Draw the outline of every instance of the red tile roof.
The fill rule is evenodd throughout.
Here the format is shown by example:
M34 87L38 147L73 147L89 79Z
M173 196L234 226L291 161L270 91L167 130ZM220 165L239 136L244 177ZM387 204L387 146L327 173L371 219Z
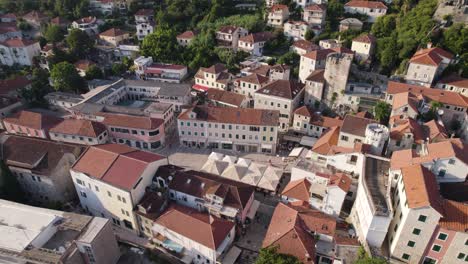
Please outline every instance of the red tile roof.
M271 32L267 31L268 32L263 32L253 33L246 36L240 38L239 41L245 42L253 44L254 43L264 42L269 40L273 38L273 34Z
M164 227L171 231L214 250L218 249L221 244L235 227L235 223L231 221L225 220L206 213L200 213L199 211L176 205L173 205L155 221L155 223Z
M152 153L134 149L125 145L115 144L107 144L103 145L90 146L87 151L82 155L72 168L75 171L83 173L90 177L95 178L121 189L129 191L133 189L135 185L141 177L143 173L151 163L160 160L165 159L165 157Z
M305 54L303 56L310 59L315 60L325 60L326 58L329 54L335 52L331 49L318 49Z
M392 128L391 129L390 134L390 138L394 139L395 140L401 140L405 135L406 134L412 134L415 142L418 143L423 143L425 139L423 127L415 120L411 118L407 119L406 119L399 121L397 126Z
M435 175L429 170L421 165L413 165L406 167L402 168L401 171L403 179L403 183L405 187L405 191L409 208L415 209L430 206L443 215L442 199L439 192L438 188L438 184Z
M336 186L341 189L346 193L349 191L352 183L352 179L347 175L343 173L338 173L334 175L331 175L330 180L328 184L330 186Z
M227 34L231 34L235 32L233 31L235 31L240 27L229 25L225 26L223 26L217 31L219 32Z
M1 42L0 41L0 45L3 45L9 47L25 47L30 46L39 42L32 40L28 40L20 38L11 38Z
M63 120L53 116L40 113L26 110L22 110L11 117L4 118L4 122L8 123L40 130L44 129L46 130L57 124Z
M450 53L440 48L435 47L435 48L422 49L416 52L410 60L411 63L414 63L428 65L432 65L436 66L440 64L442 62L443 58L452 59L453 55Z
M151 9L142 9L138 10L135 14L135 16L152 16L154 13L155 12Z
M342 127L340 132L342 132L358 136L364 137L367 126L368 125L372 123L378 123L375 120L366 118L358 117L353 115L348 114L344 118Z
M369 1L355 0L351 0L345 4L345 6L354 7L359 7L377 9L387 9L387 7L382 2L376 1Z
M298 200L305 201L309 201L310 197L310 193L311 183L305 178L303 179L296 180L294 181L290 181L285 187L281 195Z
M236 79L237 82L243 81L244 82L261 85L267 83L269 80L270 79L266 77L256 73L255 73Z
M84 71L88 70L89 67L93 65L96 65L96 63L92 62L93 61L82 59L84 60L80 60L74 63L75 68L79 69L80 70Z
M292 100L298 96L304 88L305 85L300 83L295 82L290 80L276 80L266 85L255 93L260 94L271 96L281 97L283 98Z
M439 225L444 228L455 231L464 233L468 232L468 204L465 202L458 202L445 199L443 202L444 213L444 217L439 220Z
M369 43L371 44L376 43L376 39L373 35L369 34L363 34L353 39L353 41L365 43Z
M432 142L442 141L449 138L449 137L448 133L443 125L437 121L433 120L430 121L425 123L423 127L424 131L424 139L429 138L429 141Z
M182 33L177 36L178 39L190 39L194 38L197 34L198 35L196 31L189 30L191 31L186 31Z
M20 76L13 79L0 80L0 95L7 95L10 93L26 87L26 86L31 85L32 81L23 76Z
M460 94L453 92L437 89L433 89L422 86L409 84L398 82L392 81L388 81L388 87L386 93L392 95L400 93L408 92L418 96L420 95L426 97L430 101L437 101L446 104L464 107L464 108L468 108L468 98Z
M439 81L439 83L446 84L457 87L462 88L468 88L468 79L457 76L458 75L449 75L451 76L446 77Z
M318 50L320 47L317 45L309 41L305 40L298 40L293 43L293 45L294 47L305 50L309 52L314 50Z
M178 117L179 120L191 120L190 115L191 112L195 112L197 115L195 120L204 120L209 122L220 123L242 124L247 125L277 126L279 121L279 111L273 110L269 110L246 108L235 108L237 109L222 107L218 107L196 106L188 109L180 114Z
M136 116L124 114L110 113L104 113L100 112L102 113L97 113L98 116L103 116L104 118L103 123L108 126L122 127L129 128L134 128L148 130L154 130L160 128L164 125L164 120L159 118L155 118L144 116Z
M306 79L308 81L321 83L325 83L324 72L326 70L322 69L318 69L320 70L316 70L311 73L310 74Z
M95 23L96 21L96 17L90 16L86 17L84 17L74 21L75 22L79 24L86 24Z
M129 33L125 31L117 28L111 28L99 34L100 36L109 37L114 37L121 36Z
M273 11L280 11L284 10L288 11L289 10L287 5L280 4L276 4L274 5L270 8L270 12Z
M217 63L207 68L200 68L205 72L215 74L216 74L227 71L227 68L223 65L225 64Z
M209 100L216 101L240 107L245 100L247 98L243 95L218 89L213 88L209 88L207 91L207 97Z
M325 5L311 4L313 5L306 6L304 10L307 11L324 11L326 10L326 6Z
M95 138L102 134L107 129L104 125L100 123L92 121L80 119L66 119L61 122L50 129L49 131L53 133L60 133L62 134L73 135L91 137Z

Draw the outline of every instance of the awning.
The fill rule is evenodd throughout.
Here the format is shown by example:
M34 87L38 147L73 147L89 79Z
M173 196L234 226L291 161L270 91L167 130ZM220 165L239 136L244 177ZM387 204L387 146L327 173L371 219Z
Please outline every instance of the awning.
M262 144L261 147L263 149L271 149L274 147L270 144Z
M314 146L318 139L313 137L303 136L301 140L300 139L300 144L306 146L310 147Z
M297 147L299 148L294 148L290 153L288 156L291 157L299 157L304 149L303 147Z
M247 214L247 217L251 219L254 219L256 213L260 205L260 202L256 200L254 200Z
M227 253L224 257L222 261L223 264L234 264L237 259L240 255L242 251L242 250L235 246L233 246Z
M210 88L208 87L204 86L197 84L196 84L192 86L192 88L199 91L205 92Z

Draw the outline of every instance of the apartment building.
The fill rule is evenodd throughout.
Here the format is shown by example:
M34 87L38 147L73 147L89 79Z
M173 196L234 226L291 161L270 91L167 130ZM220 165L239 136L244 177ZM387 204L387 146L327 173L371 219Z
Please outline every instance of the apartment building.
M141 200L145 193L146 187L150 185L153 177L158 167L167 164L167 159L160 155L131 148L125 145L111 144L90 146L76 162L70 170L71 176L77 193L79 197L82 208L93 215L104 217L112 220L114 224L139 234L137 218L133 210Z
M333 50L329 49L317 49L303 55L301 57L299 69L299 78L302 83L306 83L306 78L313 72L320 69L325 69L326 61L328 55L334 52Z
M228 251L235 237L235 223L206 213L202 213L196 210L180 206L174 205L167 209L168 210L154 222L152 231L155 235L152 240L159 245L167 249L182 254L181 258L187 259L191 263L199 264L206 263L219 263Z
M154 11L151 9L140 9L135 13L136 33L138 40L142 40L148 35L152 33L153 33L155 27L154 16Z
M390 165L388 159L375 156L366 156L361 167L363 171L359 178L356 198L351 211L350 219L355 229L360 242L367 245L372 248L380 249L387 235L394 213L394 209L392 205L392 197L390 191L391 187L388 182L389 178L388 170Z
M61 263L67 264L78 263L99 263L114 264L119 260L121 253L110 222L103 218L53 210L25 205L4 200L0 200L0 219L2 223L0 230L0 258L7 263L36 263L40 264Z
M344 7L345 11L345 12L353 14L360 14L367 15L368 17L367 22L372 23L376 21L378 17L385 15L388 9L383 2L375 1L352 0L352 1L347 2Z
M228 90L233 78L232 74L229 73L227 68L222 64L218 63L208 68L201 67L197 72L194 78L195 80L195 84L193 88L200 91L205 91L210 88L214 88L224 90Z
M81 30L85 32L89 35L95 35L99 34L98 23L97 18L93 16L87 16L89 17L84 17L79 19L72 22L71 27L73 29L77 29Z
M221 149L234 150L242 152L254 152L275 153L278 140L278 131L279 111L242 108L235 109L222 107L216 107L196 106L188 109L179 115L177 122L178 122L179 139L181 144L194 147L198 146L203 148L208 147L215 149Z
M222 26L216 33L216 38L218 46L227 47L227 48L231 48L235 51L237 51L239 39L248 35L248 30L241 27L233 26L229 25L227 26Z
M254 73L249 75L235 79L234 82L234 92L244 95L248 96L249 98L253 98L257 90L259 90L267 84L270 80L269 78L256 73Z
M426 143L422 145L420 150L406 149L393 152L391 160L391 171L396 171L413 164L420 164L430 170L436 177L437 181L442 182L463 182L467 179L468 164L468 160L465 154L462 154L466 152L466 145L459 139L454 138L439 142L431 143Z
M375 51L376 42L376 38L373 35L369 34L365 34L357 37L352 40L352 43L351 50L355 52L355 58L359 61L366 61L371 60L373 55Z
M418 85L389 81L385 100L388 103L392 105L392 116L397 115L402 115L416 119L418 113L425 113L431 109L431 102L435 101L441 103L442 107L438 109L438 117L444 123L445 127L450 127L453 122L457 121L463 124L466 114L468 108L467 97L455 92L445 91L437 89L433 89Z
M326 5L313 4L306 7L305 8L303 14L303 19L309 26L313 31L321 31L322 28L325 23L326 17Z
M283 32L286 37L296 40L301 40L305 39L306 34L309 29L309 27L307 23L303 21L296 21L290 20L285 23L284 22L284 27Z
M47 205L55 203L60 203L64 204L75 199L76 195L74 189L71 179L69 169L79 157L85 148L77 145L55 142L42 139L4 135L2 138L2 158L28 198L32 201Z
M398 171L393 171L390 176L392 178L391 182L395 189L393 196L394 217L389 227L388 236L390 247L390 253L392 257L406 263L412 263L420 261L437 224L444 213L442 205L442 199L438 190L438 186L435 175L428 169L420 165L412 165L402 168Z
M239 38L238 43L238 49L246 52L249 53L254 56L262 56L263 50L265 43L273 38L273 36L271 32L258 32L256 33L252 33L248 35Z
M266 85L254 94L254 108L259 109L277 110L280 114L279 122L279 131L287 131L291 125L294 111L303 99L304 85L302 84L287 80L276 80Z
M364 143L366 138L366 130L367 126L377 122L372 119L347 114L344 119L340 130L340 134L338 144L339 146L349 148L353 148L356 143Z
M49 136L51 140L55 141L78 144L87 145L95 145L107 143L109 138L107 137L109 136L106 128L103 124L93 121L81 119L66 119L56 125L49 130Z
M444 78L438 82L435 86L435 88L458 93L466 97L468 97L468 79L460 77L456 75L451 75L449 76Z
M167 184L159 187L167 187L169 192L169 199L178 204L195 209L201 212L206 212L212 215L238 223L244 223L246 219L254 201L254 195L255 187L247 184L225 178L209 173L198 171L181 171L177 170L172 172L172 179L160 177L156 173L156 183L161 179Z
M11 66L17 64L25 66L29 66L33 65L34 58L40 55L41 50L39 42L20 38L10 38L0 42L0 64Z
M62 121L62 119L57 117L46 114L31 111L27 110L22 110L9 117L4 118L3 121L4 127L9 134L21 135L29 137L48 138L50 129Z
M450 53L438 47L435 48L434 49L430 43L427 48L418 50L409 61L406 75L405 79L409 82L427 87L431 87L434 81L436 81L441 75L443 71L448 65L452 63L452 59L455 57Z
M127 32L117 28L111 28L99 34L99 37L100 41L107 45L110 45L116 47L130 38L130 34Z
M267 21L267 25L274 27L282 27L284 22L289 19L289 10L287 6L285 5L280 4L276 4L271 7L268 12Z
M294 131L302 133L306 135L318 138L326 131L333 127L340 127L343 122L339 117L333 118L324 116L319 112L315 112L308 106L303 106L298 108L294 111L294 115L292 128Z
M166 82L180 83L188 74L188 68L183 65L172 64L154 63L152 57L146 57L140 56L134 60L135 70L135 74L138 79Z

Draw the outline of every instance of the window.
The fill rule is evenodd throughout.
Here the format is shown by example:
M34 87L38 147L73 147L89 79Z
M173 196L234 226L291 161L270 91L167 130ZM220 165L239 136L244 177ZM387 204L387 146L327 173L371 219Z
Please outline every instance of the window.
M442 247L441 246L436 244L437 245L433 245L432 250L432 251L439 252L441 251Z
M121 199L120 195L117 195L117 198L120 202L121 200Z
M407 260L409 260L410 259L410 255L405 253L402 255L402 259Z
M418 221L422 222L426 222L427 218L428 217L424 215L420 215L419 214Z
M80 179L76 179L76 182L79 184L84 186L83 180L82 182Z
M85 198L87 198L87 196L85 192L84 191L80 191L80 195Z
M125 210L123 209L121 209L121 212L124 216L125 214Z
M444 177L446 173L446 170L445 169L441 169L438 174L438 177Z
M341 140L346 141L348 141L348 137L347 136L343 136L342 135Z
M414 228L412 232L412 234L419 235L421 232L421 230L417 228Z
M107 192L107 193L109 197L112 197L112 195L110 191Z
M413 241L408 241L407 246L410 247L414 247L415 246L415 242Z
M466 254L462 253L459 253L457 257L457 259L460 259L461 260L465 258Z
M99 192L99 188L100 187L96 186L95 187L96 192Z
M453 165L454 163L455 165L455 159L450 159L449 162L449 164Z
M122 202L125 203L126 203L126 200L123 196L122 198Z
M154 130L156 131L152 131L148 133L150 137L151 136L155 136L159 134L159 130Z
M438 238L437 239L445 241L447 239L448 235L444 233L439 233Z

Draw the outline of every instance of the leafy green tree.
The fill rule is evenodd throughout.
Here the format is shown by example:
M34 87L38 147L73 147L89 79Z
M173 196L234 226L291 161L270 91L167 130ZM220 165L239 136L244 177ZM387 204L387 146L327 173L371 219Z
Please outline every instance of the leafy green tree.
M443 34L443 41L442 43L443 47L447 49L455 54L463 54L468 53L468 29L462 23L457 23L449 27Z
M377 120L383 124L387 124L391 113L391 105L385 102L381 101L379 101L374 107L374 115L376 119Z
M115 75L119 76L126 72L127 70L127 69L126 65L125 65L121 63L114 63L112 66L112 73Z
M358 251L358 258L356 262L353 263L356 264L385 264L389 263L384 259L380 258L374 258L369 256L362 246L361 246Z
M304 37L306 40L310 41L315 37L315 33L311 30L309 29L308 28Z
M387 14L389 15L382 16L377 18L376 22L372 25L371 31L374 36L378 38L389 37L395 29L397 16L396 14Z
M81 57L84 56L89 53L92 49L94 45L94 44L93 40L89 37L87 33L81 30L77 29L72 29L66 39L66 41L73 54L74 52L77 56Z
M273 264L271 263L278 264L299 264L301 263L295 256L283 254L277 252L278 248L279 247L267 247L269 248L264 248L260 250L260 253L255 263L256 264Z
M167 25L161 25L151 34L147 35L144 39L142 43L141 51L144 56L152 56L155 61L163 62L168 63L177 62L179 59L179 47L178 43L176 39L176 34L174 30Z
M396 34L392 34L392 36L378 39L377 42L377 56L383 73L390 73L394 69L397 64L398 58L398 52L397 45Z
M47 28L44 34L44 35L48 42L55 43L62 41L64 38L64 33L60 27L61 26L50 24Z
M66 62L60 62L52 67L50 75L52 82L53 88L57 91L67 92L80 91L84 89L84 81L82 77L78 73L73 64Z
M27 102L28 105L34 107L42 107L48 105L44 97L44 96L51 91L51 87L50 87L48 78L49 74L47 70L40 68L34 68L32 72L32 81L31 88L27 89L23 89L19 91L20 97Z
M92 65L86 70L85 75L86 73L85 77L87 80L100 79L104 78L103 77L103 73L101 69L96 65Z
M20 21L18 24L18 28L23 31L27 31L32 29L32 26L28 23L24 21Z

